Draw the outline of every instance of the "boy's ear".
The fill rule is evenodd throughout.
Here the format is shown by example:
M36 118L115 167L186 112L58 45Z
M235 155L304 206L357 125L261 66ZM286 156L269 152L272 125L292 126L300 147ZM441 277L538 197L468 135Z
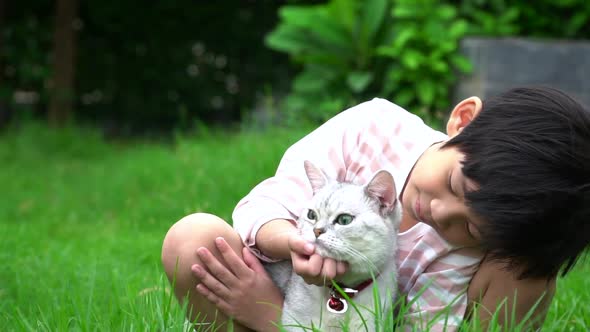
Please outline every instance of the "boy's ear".
M478 97L474 96L466 99L457 104L453 110L447 123L447 128L446 126L447 133L450 137L454 137L459 133L478 115L482 108L482 100Z

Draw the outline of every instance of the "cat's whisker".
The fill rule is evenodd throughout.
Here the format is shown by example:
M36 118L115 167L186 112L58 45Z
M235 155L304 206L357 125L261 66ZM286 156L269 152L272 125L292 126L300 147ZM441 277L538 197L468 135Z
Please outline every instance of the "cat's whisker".
M343 248L350 256L358 258L358 259L367 264L372 271L377 271L378 269L376 265L367 257L359 251L349 246L344 246L343 244Z
M324 244L329 247L338 248L338 250L331 250L338 260L348 260L352 257L355 258L368 265L371 270L376 271L378 270L376 266L371 261L368 257L364 255L359 251L354 248L349 244L341 239L337 238L329 238L323 240Z

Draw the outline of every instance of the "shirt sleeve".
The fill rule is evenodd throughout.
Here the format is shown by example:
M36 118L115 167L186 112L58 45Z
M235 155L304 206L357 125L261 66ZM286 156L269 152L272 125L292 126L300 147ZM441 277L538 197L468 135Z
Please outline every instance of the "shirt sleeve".
M405 331L430 331L434 332L443 331L449 332L456 331L462 323L468 304L467 291L470 281L480 262L480 258L463 255L460 249L437 259L418 277L408 293L407 298L405 321L406 322Z
M375 99L358 105L340 113L290 147L285 153L281 160L275 175L259 184L237 204L232 216L234 227L241 237L245 245L251 249L253 253L263 260L272 262L271 258L263 256L256 248L256 233L266 223L274 219L286 219L295 222L312 195L312 190L304 170L304 160L308 160L325 172L328 177L341 181L345 180L347 170L353 160L358 160L354 153L358 149L364 129L372 121L378 121L380 110L384 108L384 100Z

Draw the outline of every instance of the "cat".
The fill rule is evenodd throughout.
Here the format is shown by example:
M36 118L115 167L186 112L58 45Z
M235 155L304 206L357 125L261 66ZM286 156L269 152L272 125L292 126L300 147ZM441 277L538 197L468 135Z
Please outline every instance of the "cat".
M331 180L318 168L309 161L304 161L304 167L314 193L309 209L300 216L297 222L298 230L303 237L314 244L318 255L348 262L348 266L345 274L337 278L335 282L349 297L360 311L360 316L337 288L329 281L326 286L309 285L293 271L291 261L266 264L266 269L285 296L282 314L281 325L288 331L300 331L304 328L316 327L323 331L341 331L344 325L348 326L350 331L362 330L375 331L375 304L373 287L377 286L380 302L380 313L388 313L397 290L397 270L395 260L395 253L397 249L397 235L401 218L401 207L397 199L396 189L392 175L384 170L378 171L366 185L359 185Z

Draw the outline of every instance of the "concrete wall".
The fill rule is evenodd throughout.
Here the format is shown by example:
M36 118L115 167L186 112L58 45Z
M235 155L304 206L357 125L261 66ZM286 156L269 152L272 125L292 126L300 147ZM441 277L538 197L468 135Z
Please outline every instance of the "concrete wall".
M497 39L487 38L465 38L460 45L461 51L473 64L473 72L461 78L454 91L453 101L457 102L468 96L477 95L484 98L501 92L511 87L526 85L548 85L565 91L590 109L590 42L570 41L557 40L553 41L510 38Z

